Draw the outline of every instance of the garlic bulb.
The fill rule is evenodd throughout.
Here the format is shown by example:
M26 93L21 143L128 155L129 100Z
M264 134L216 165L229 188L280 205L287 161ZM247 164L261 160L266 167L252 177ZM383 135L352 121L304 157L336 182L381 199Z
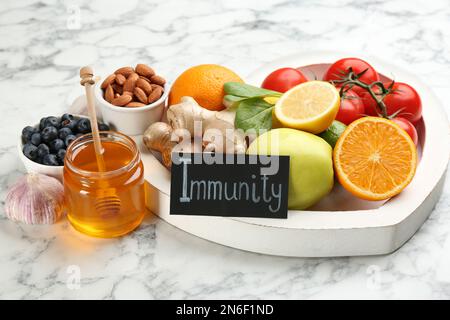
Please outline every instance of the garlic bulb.
M6 198L5 205L6 216L13 221L19 221L28 224L51 224L56 222L61 216L64 209L64 189L62 184L56 179L42 174L30 173L19 179L11 188Z

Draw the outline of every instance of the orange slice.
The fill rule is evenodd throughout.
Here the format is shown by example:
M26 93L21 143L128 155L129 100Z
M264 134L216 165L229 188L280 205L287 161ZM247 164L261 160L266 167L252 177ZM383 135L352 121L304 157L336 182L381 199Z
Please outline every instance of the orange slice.
M392 121L383 118L373 117L364 117L351 123L337 141L333 154L334 165L339 181L344 188L356 196L368 200L384 200L399 194L411 181L415 173L417 162L417 153L415 145L407 133Z

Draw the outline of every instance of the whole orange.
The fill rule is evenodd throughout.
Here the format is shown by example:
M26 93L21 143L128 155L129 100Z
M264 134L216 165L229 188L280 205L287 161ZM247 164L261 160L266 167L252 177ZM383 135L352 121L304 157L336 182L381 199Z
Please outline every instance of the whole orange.
M225 67L214 64L204 64L189 68L178 77L173 84L169 96L169 105L178 104L183 96L189 96L195 99L199 105L207 109L215 111L221 110L225 108L222 103L224 95L223 85L227 82L244 82L236 73Z

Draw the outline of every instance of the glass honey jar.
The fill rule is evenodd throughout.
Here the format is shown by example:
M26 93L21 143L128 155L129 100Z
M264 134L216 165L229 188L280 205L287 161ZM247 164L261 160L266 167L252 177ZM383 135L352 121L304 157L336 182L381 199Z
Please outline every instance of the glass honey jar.
M98 169L92 134L83 135L70 144L66 152L64 167L64 186L68 220L75 229L88 235L107 238L120 236L128 233L137 227L141 222L145 213L144 171L138 147L130 137L117 132L108 131L100 133L101 143L104 150L103 155L105 167L102 171Z

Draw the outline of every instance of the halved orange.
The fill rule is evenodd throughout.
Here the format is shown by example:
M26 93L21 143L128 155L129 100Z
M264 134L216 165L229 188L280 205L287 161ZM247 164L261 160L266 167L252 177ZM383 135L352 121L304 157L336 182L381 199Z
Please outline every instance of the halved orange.
M368 200L384 200L399 194L411 181L415 173L417 162L417 153L415 145L407 133L392 121L383 118L373 117L363 117L351 123L337 141L333 154L333 159L336 173L341 185L355 196Z

